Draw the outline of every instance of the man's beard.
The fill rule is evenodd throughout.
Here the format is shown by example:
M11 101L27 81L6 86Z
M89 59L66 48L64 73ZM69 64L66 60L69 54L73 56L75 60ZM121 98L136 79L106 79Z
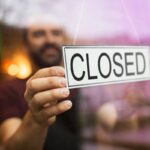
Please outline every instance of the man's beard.
M40 68L50 67L52 66L56 66L60 65L60 64L62 60L62 54L61 47L55 44L51 43L45 43L42 47L37 50L35 51L37 52L31 51L30 52L30 56L33 61L35 64L36 65ZM53 57L51 55L51 58L44 59L42 56L43 56L43 53L48 49L55 49L57 51L57 55Z

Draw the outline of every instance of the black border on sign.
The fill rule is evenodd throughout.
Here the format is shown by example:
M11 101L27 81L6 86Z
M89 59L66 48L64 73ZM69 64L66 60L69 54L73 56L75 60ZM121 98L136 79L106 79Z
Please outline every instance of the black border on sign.
M65 58L64 61L66 70L66 74L68 85L68 87L73 88L73 87L76 88L83 86L99 85L102 84L100 85L105 85L109 82L107 82L93 83L84 84L72 85L69 84L68 71L68 69L66 61L67 60L66 57L67 59L66 54L66 49L69 48L75 49L78 48L82 48L80 49L85 48L117 48L115 49L122 48L134 48L138 49L139 47L139 49L144 48L148 48L150 50L150 49L149 46L78 46L80 45L74 46L70 46L66 45L66 47L64 44L63 49L63 54ZM149 78L147 77L144 78L139 78L134 80L134 79L123 80L111 81L109 83L111 84L116 83L120 84L119 83L119 82L124 83L128 81L128 82L132 82L133 81L137 82L148 80L150 80L150 76ZM150 52L149 50L149 66L150 64ZM149 70L149 76L150 74L150 68ZM140 81L138 80L140 79Z

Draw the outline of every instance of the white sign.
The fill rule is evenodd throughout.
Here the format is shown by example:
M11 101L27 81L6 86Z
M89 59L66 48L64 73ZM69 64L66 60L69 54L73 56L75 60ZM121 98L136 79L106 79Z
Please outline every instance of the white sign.
M147 46L63 46L63 50L64 62L68 87L69 89L91 86L108 84L117 83L130 82L148 80L150 79L150 62L149 47Z

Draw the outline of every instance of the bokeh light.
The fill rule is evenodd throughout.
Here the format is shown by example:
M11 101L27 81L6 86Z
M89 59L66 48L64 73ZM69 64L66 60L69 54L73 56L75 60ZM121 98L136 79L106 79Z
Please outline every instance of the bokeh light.
M32 72L31 64L26 56L21 53L19 54L15 54L13 58L8 59L4 60L3 66L4 72L11 76L12 76L16 77L20 79L24 79L28 77L29 77Z

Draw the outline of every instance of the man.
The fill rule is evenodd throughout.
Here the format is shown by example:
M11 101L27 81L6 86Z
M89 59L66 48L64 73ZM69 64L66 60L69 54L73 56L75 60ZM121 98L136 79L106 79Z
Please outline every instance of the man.
M60 26L52 23L29 24L31 25L24 31L24 40L27 48L27 52L31 60L34 67L34 73L27 81L25 80L14 79L13 81L6 81L1 84L0 91L0 137L1 145L7 150L60 150L74 150L78 149L78 128L76 118L76 104L74 104L72 108L72 103L76 103L78 93L75 91L70 92L68 88L66 88L66 80L64 76L64 71L62 60L61 45L65 43L66 37L64 32Z

